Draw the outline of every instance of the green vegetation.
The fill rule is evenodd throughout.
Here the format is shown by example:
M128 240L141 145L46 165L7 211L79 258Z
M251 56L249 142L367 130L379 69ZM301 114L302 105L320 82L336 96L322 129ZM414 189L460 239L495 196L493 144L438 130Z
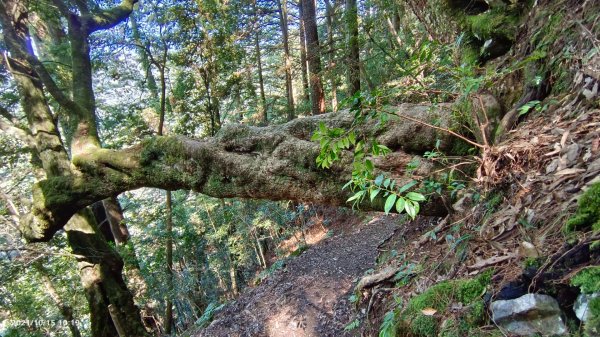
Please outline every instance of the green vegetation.
M600 292L600 266L591 266L580 271L571 279L571 284L575 286L579 286L582 292L588 294ZM588 306L589 314L588 312L589 318L587 322L586 321L583 329L586 337L597 336L600 331L600 297L595 297L589 301Z
M595 232L600 232L600 183L595 183L589 187L581 197L578 203L578 208L574 216L568 220L564 228L565 233L569 233L575 231L587 230L591 228Z
M572 278L571 283L575 286L579 286L583 293L591 293L600 291L600 266L592 266L584 269L580 271Z
M435 336L439 334L446 336L455 336L468 335L472 332L476 332L480 326L485 324L487 319L485 305L482 298L490 282L493 271L489 270L476 278L463 280L451 280L442 282L431 287L421 294L410 299L403 311L399 314L397 325L402 334L409 332L417 336ZM459 305L459 313L448 321L441 322L442 318L451 317L451 307ZM424 313L430 309L436 310L434 315Z

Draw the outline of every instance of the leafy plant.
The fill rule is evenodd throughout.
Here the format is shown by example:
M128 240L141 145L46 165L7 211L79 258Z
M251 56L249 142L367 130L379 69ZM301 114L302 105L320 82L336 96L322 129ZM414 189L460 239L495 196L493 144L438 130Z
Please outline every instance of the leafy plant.
M359 319L355 319L355 320L351 322L344 327L344 331L350 331L355 329L359 327L360 325L360 321Z
M201 317L196 321L195 325L200 328L204 328L205 327L209 324L213 317L214 313L221 309L224 305L224 304L219 305L218 303L212 302L210 303L209 303Z
M396 311L395 309L386 313L382 322L379 333L379 337L395 337L396 335L395 320L396 322Z

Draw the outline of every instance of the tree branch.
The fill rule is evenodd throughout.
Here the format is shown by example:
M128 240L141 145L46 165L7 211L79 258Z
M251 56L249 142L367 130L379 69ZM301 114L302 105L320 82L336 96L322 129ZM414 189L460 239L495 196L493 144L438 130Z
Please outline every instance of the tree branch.
M88 34L100 30L109 29L126 20L133 10L134 6L139 0L122 0L120 4L110 9L102 11L103 12L93 14L89 18L90 22Z
M354 120L352 113L341 112L298 119L286 124L259 128L243 125L231 125L224 127L216 137L200 140L181 137L153 137L131 148L122 150L93 149L73 157L73 164L78 170L76 174L44 180L36 184L33 191L33 209L20 228L24 236L31 241L46 241L80 209L95 202L126 191L143 187L151 187L169 190L186 189L220 198L240 197L253 199L286 200L343 206L348 206L346 201L353 192L341 189L352 177L352 152L345 151L331 169L325 170L318 168L315 161L320 152L320 145L309 140L322 121L329 127L350 128ZM382 127L377 120L372 120L355 129L360 138L375 137L379 143L388 146L394 153L374 161L377 172L384 172L400 186L412 180L414 176L405 172L405 167L415 156L433 148L437 139L441 140L443 149L451 148L454 138L446 133L408 121L390 121ZM418 119L426 119L431 106L407 104L402 107L404 113ZM432 200L422 207L422 214L445 214L443 204ZM431 162L421 158L422 164L415 174L424 177L435 168ZM366 202L360 208L367 210L383 210L384 199L376 199L374 203ZM442 105L440 116L449 116L448 105Z

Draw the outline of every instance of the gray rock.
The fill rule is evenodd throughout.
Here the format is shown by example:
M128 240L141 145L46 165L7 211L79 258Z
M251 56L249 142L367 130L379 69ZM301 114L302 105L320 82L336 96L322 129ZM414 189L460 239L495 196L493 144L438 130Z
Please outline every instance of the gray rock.
M588 308L588 304L591 299L595 298L600 296L600 293L585 294L581 293L577 298L573 307L576 315L581 321L586 322L590 318L590 314Z
M565 335L568 331L563 318L562 313L556 300L550 296L538 294L527 294L515 299L494 301L491 305L492 318L498 326L513 334L521 336L531 336L537 334L545 336Z

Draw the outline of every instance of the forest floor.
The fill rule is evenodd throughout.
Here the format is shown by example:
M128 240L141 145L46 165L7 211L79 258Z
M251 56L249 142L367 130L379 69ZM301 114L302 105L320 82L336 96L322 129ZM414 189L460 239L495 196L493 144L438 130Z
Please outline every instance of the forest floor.
M327 228L335 234L329 237L324 237L297 257L288 259L285 266L256 287L246 289L237 300L228 304L214 316L214 320L208 327L194 336L241 336L297 337L324 336L352 336L343 330L353 319L355 309L350 299L355 284L367 271L374 268L379 254L379 248L391 237L403 227L401 217L376 215L370 222L352 215L341 222L337 221Z

